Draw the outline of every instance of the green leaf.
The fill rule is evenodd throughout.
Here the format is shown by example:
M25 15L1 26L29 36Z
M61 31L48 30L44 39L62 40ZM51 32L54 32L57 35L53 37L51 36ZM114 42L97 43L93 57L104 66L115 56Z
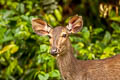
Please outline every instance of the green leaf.
M62 12L63 14L63 10L62 6L58 6L58 8L61 14Z
M23 72L23 70L18 64L17 67L19 74L22 74Z
M54 70L50 72L49 71L49 75L51 78L60 77L60 72L58 70Z
M97 28L95 29L94 30L94 34L98 34L102 32L103 31L105 30L102 28Z
M109 19L115 21L120 22L120 16L116 16L118 17L112 17Z
M44 72L41 72L38 76L39 80L48 80L49 76L50 75Z
M52 26L55 26L59 23L55 20L57 19L51 14L48 15L50 23Z
M82 30L82 35L85 40L89 41L90 35L90 33L87 27L84 27Z
M111 39L111 35L107 30L105 34L102 42L106 45L108 44L108 41L109 43Z
M15 70L18 63L17 59L14 59L10 64L7 69L6 72L7 70L7 75L9 75L15 71L13 70Z
M18 11L21 13L24 13L24 8L25 8L23 3L19 3L19 4L16 9Z
M120 33L120 27L117 23L113 22L111 25L111 27L116 31L114 32Z
M40 47L40 52L47 52L49 48L50 47L45 44L41 44Z
M0 27L0 40L2 40L4 37L4 35L7 29L6 28ZM2 41L0 41L0 42L1 42Z
M58 9L56 9L55 8L54 13L56 17L59 22L62 21L62 15Z
M9 18L9 17L14 15L15 13L15 11L11 10L1 10L0 13L1 14L3 15L3 19Z
M43 0L42 4L43 2L43 5L46 5L51 4L55 2L55 0Z
M95 59L95 55L91 53L88 54L88 59L90 60Z

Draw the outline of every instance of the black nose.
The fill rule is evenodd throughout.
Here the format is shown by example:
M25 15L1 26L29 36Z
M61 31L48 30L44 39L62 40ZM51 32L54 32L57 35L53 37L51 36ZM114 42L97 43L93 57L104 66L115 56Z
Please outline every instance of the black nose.
M54 56L56 56L58 52L58 49L54 47L54 48L51 49L51 54Z

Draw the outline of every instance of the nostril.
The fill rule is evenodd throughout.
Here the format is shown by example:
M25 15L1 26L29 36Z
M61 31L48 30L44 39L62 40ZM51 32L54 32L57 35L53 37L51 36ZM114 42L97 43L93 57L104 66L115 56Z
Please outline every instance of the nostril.
M56 49L52 49L51 52L52 53L56 53L58 51Z
M57 48L53 48L52 50L51 48L51 53L52 55L56 55L58 51L57 52Z
M52 52L56 53L57 51L57 49L53 49Z

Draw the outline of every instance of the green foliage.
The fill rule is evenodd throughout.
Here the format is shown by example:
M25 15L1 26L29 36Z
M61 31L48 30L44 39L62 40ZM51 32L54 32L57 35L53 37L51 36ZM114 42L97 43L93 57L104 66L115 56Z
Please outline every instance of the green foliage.
M65 7L69 8L68 10L72 11L72 14L76 14L81 15L83 16L84 24L84 26L82 30L77 34L71 35L70 38L71 41L76 53L78 53L79 54L75 54L78 59L88 60L88 59L92 60L93 59L103 59L117 54L120 53L120 24L117 22L120 22L120 14L117 18L113 9L110 13L109 11L109 16L107 19L103 19L107 22L104 25L104 21L100 18L98 6L99 4L98 0L91 2L91 0L82 0L81 2L77 3L73 2L76 0L22 0L0 0L0 80L59 80L61 79L59 70L58 69L55 62L55 58L50 55L49 52L50 49L48 37L40 37L33 32L31 22L32 18L36 18L38 17L47 21L50 25L54 27L58 25L63 25L63 21L66 25L67 24L71 16L71 12L67 12ZM70 9L69 4L70 5L75 9ZM89 4L89 8L85 5L85 4ZM89 14L88 16L88 12L89 10Z

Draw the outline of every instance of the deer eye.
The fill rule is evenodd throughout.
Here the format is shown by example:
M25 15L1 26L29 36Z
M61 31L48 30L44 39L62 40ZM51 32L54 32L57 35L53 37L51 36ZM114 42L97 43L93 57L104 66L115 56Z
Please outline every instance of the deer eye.
M49 40L51 38L50 34L49 36L48 34Z
M64 34L63 33L62 37L66 37L68 35Z

